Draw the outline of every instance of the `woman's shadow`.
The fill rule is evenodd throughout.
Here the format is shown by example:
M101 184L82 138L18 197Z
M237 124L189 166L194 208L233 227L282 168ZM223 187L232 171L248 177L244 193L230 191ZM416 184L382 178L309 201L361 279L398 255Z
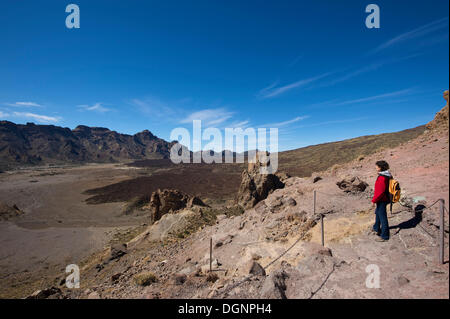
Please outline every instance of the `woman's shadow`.
M415 228L422 220L422 215L423 211L426 207L423 205L417 205L414 210L414 215L415 216L410 219L395 226L388 227L391 229L399 229L394 233L396 234L400 232L400 230L404 229L408 229Z

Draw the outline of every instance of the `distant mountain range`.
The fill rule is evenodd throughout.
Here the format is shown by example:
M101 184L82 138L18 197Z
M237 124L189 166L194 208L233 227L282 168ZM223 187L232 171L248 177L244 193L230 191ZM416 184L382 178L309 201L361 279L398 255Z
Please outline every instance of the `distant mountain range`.
M134 135L121 134L106 128L98 127L78 126L73 130L52 125L37 125L31 122L25 125L17 124L7 121L0 121L0 168L5 169L23 165L34 165L45 164L98 162L102 163L115 162L134 159L169 158L171 146L176 142L170 143L153 135L150 131L146 130Z
M25 125L17 124L7 121L0 121L0 170L6 170L22 166L52 164L111 163L135 160L134 166L171 165L170 156L170 149L177 141L168 142L153 135L150 131L146 130L134 135L121 134L106 128L96 127L78 126L73 130L52 125L37 125L29 122ZM371 154L381 147L394 147L416 137L425 131L425 125L397 132L377 135L365 136L347 140L310 146L279 153L280 169L292 175L306 176L313 171L327 168L331 164L345 162L358 156ZM221 156L224 163L226 154L231 155L234 163L238 154L228 151L222 151ZM197 152L189 152L191 161ZM248 152L243 152L244 157L248 158ZM155 158L163 161L154 162ZM214 151L210 151L210 155L214 155Z

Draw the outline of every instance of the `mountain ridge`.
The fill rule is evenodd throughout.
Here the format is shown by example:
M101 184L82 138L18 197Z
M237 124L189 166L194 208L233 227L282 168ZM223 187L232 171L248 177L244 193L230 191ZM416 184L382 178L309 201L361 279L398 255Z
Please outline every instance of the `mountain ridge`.
M147 130L131 135L119 133L103 127L91 127L80 125L73 129L52 125L39 125L32 123L18 124L8 121L0 121L0 167L5 168L11 168L21 165L56 164L61 163L80 163L93 162L108 163L134 159L161 158L169 158L170 148L175 142L168 142L159 138Z
M132 160L137 161L159 159L170 159L170 149L177 141L169 142L158 137L146 129L133 135L120 133L104 127L91 127L84 125L79 125L73 129L52 125L40 125L29 122L25 124L17 124L3 119L0 123L0 170L6 170L24 166L55 164L113 163ZM305 151L309 155L308 150L312 147L318 147L337 146L348 141L358 141L359 139L383 137L399 135L398 142L402 142L415 137L426 129L425 124L417 127L411 128L397 132L362 136L340 141L322 143L280 152L281 159L285 159L292 154ZM231 153L233 157L233 163L237 153L226 150L220 152L223 159L226 153ZM191 160L196 152L189 151ZM247 158L250 151L241 153Z

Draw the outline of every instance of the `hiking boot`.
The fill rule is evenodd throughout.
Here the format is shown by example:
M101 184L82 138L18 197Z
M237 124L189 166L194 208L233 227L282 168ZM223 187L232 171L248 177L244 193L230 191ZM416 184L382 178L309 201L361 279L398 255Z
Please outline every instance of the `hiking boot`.
M389 239L384 239L380 237L381 238L376 238L375 241L378 242L387 242L388 240Z

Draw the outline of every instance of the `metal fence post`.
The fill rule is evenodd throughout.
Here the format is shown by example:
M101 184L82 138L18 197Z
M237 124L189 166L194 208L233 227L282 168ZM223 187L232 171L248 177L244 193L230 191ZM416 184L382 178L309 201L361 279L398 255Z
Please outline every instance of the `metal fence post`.
M321 224L321 241L323 247L324 245L324 227L323 214L320 214ZM313 210L315 216L316 210L316 198L317 198L316 194L316 190L314 190Z
M314 190L313 195L314 195L313 204L313 212L315 216L316 210L316 190Z
M210 238L210 272L212 272L212 238Z
M439 238L439 262L440 264L444 264L444 209L445 203L444 199L440 199L440 219Z
M321 236L322 246L324 246L324 216L325 215L321 214Z

